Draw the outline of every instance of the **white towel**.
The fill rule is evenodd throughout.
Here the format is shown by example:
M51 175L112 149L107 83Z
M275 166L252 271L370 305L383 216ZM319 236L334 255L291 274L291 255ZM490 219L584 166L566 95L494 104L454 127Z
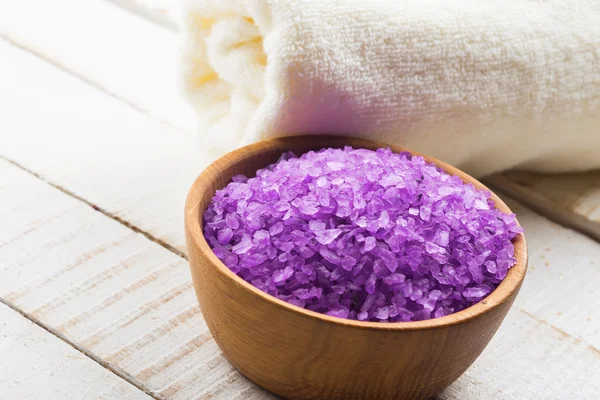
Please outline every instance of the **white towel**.
M183 80L187 98L197 112L203 146L215 154L268 137L306 133L331 133L366 137L400 145L435 156L479 176L513 167L541 171L574 171L600 167L600 0L384 0L188 0L184 12Z

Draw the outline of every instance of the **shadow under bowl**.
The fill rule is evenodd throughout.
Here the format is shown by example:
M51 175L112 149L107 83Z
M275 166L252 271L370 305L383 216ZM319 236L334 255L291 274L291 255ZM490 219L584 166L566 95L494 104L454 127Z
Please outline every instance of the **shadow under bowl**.
M356 138L311 135L280 138L253 144L226 154L206 168L191 187L185 209L185 226L189 260L196 294L207 325L226 358L249 379L271 392L289 399L427 399L436 394L456 380L482 352L504 319L520 288L527 268L527 250L524 234L519 234L513 240L517 262L497 288L481 302L454 314L424 321L391 323L365 322L336 318L294 306L265 293L235 275L213 253L202 233L203 214L217 190L225 187L236 174L254 175L257 170L277 161L282 153L290 150L299 155L312 150L349 146L374 150L387 146L395 152L407 151L415 155L422 155L397 146ZM490 190L467 174L434 158L423 156L426 160L479 189ZM505 213L512 212L503 201L492 192L492 199L498 209Z

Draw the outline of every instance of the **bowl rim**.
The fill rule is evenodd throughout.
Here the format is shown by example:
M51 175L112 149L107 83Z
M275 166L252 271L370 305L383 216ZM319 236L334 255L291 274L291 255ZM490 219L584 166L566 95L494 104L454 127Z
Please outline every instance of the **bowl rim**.
M411 150L404 147L373 140L342 136L326 135L296 135L280 137L259 142L241 147L218 158L205 168L192 185L189 191L185 207L185 226L188 239L188 246L193 246L196 251L205 255L221 276L226 279L277 307L304 317L321 320L322 322L349 327L381 331L406 331L445 328L452 325L465 323L496 309L505 302L511 300L522 284L527 269L528 255L526 240L523 233L518 234L513 240L515 251L516 264L510 268L506 276L496 289L491 292L485 299L461 311L441 317L421 321L401 322L377 322L353 320L330 316L293 305L264 292L242 279L233 272L215 255L205 239L202 229L200 207L203 195L210 189L215 175L233 165L251 157L255 157L269 150L277 149L283 151L296 141L321 140L326 144L321 148L329 147L326 142L348 141L353 148L390 148L394 153L406 152L419 156L441 168L451 175L459 176L464 182L473 184L477 189L488 190L497 209L505 213L512 213L509 207L492 191L476 179L461 170L435 158ZM194 268L191 262L189 267Z

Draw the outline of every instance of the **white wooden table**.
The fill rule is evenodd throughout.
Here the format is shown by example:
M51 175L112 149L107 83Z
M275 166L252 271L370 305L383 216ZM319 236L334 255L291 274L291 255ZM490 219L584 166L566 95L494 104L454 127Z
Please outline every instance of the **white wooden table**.
M177 3L168 1L114 0L7 0L0 2L0 153L0 399L105 399L263 399L272 397L245 379L226 362L208 332L193 293L184 246L182 209L188 186L208 161L197 149L191 112L177 94ZM600 244L579 233L556 224L509 198L525 229L530 248L530 271L515 306L485 352L459 380L440 395L438 399L597 399L600 391ZM555 185L551 191L532 188L538 197L561 199Z

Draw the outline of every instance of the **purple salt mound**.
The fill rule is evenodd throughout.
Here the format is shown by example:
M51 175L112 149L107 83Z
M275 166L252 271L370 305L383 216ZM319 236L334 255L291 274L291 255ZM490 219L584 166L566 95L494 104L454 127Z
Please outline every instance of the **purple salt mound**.
M336 317L368 321L393 322L422 320L440 317L462 310L480 301L496 288L516 261L511 240L521 231L514 214L508 215L496 210L488 191L478 190L419 157L384 149L374 151L347 147L343 149L326 149L297 157L291 153L284 154L279 162L257 171L255 178L236 176L226 188L217 192L204 215L204 234L215 254L236 274L262 291L297 306Z

